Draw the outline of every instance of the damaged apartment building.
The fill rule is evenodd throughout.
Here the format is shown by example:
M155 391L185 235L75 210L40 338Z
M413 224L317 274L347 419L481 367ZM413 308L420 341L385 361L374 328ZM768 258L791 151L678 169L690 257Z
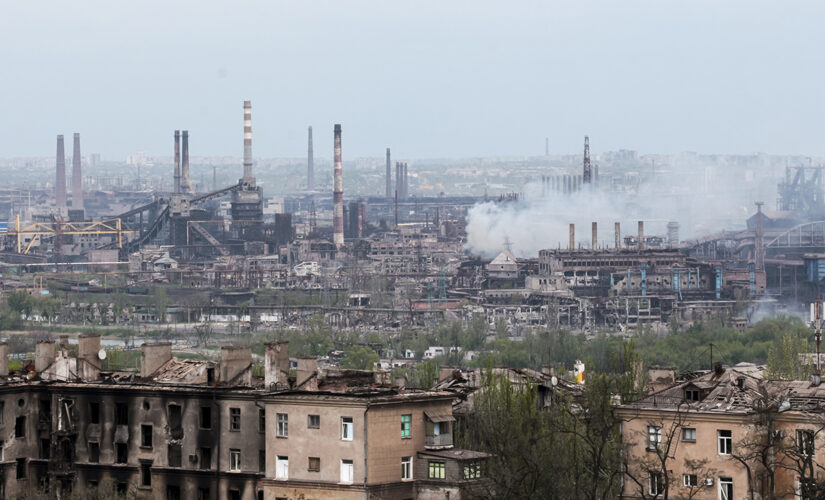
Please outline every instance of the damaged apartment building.
M452 393L406 390L391 384L389 372L318 370L315 358L289 359L287 343L267 344L262 377L254 375L250 347L222 347L220 361L174 358L169 343L143 344L139 370L101 371L102 346L98 335L79 335L76 357L65 342L39 341L33 363L24 361L22 370L9 373L6 344L0 342L0 427L5 440L0 442L3 467L0 476L0 498L20 498L41 490L56 498L108 483L117 491L149 499L187 499L274 500L288 497L352 499L462 498L481 483L483 454L453 448Z

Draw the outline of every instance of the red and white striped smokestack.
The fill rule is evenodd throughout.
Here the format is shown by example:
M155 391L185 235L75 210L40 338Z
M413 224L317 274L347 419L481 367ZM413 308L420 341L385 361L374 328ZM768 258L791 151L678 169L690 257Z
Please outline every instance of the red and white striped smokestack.
M174 193L181 193L181 160L180 153L181 155L180 144L180 131L175 129L174 134Z
M83 209L84 205L83 199L82 184L81 156L80 149L80 133L74 133L73 140L73 154L72 165L73 169L72 178L72 206L73 210L78 210Z
M57 135L56 168L55 199L56 207L58 213L64 214L67 206L66 179L65 174L65 160L64 139L63 135Z
M344 245L343 197L342 160L341 137L341 124L334 124L334 172L333 211L333 242L338 248Z
M247 100L243 102L244 114L244 132L243 136L244 146L243 171L243 181L250 182L253 178L252 168L253 164L252 155L252 132L251 109L251 101Z

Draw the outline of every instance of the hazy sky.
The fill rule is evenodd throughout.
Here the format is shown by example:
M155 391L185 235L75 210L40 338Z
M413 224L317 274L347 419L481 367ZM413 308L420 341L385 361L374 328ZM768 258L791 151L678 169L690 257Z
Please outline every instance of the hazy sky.
M242 100L253 101L254 153L258 156L305 156L307 124L314 127L316 156L331 156L333 123L342 123L344 157L381 156L388 145L399 158L543 154L545 136L550 136L551 152L579 152L584 134L590 134L593 152L622 148L651 152L754 152L820 154L825 150L825 29L825 1L650 0L494 1L299 0L295 1L26 1L0 0L0 157L54 154L54 135L81 132L84 153L99 152L106 158L119 159L132 152L171 155L173 129L190 129L192 155L242 155Z

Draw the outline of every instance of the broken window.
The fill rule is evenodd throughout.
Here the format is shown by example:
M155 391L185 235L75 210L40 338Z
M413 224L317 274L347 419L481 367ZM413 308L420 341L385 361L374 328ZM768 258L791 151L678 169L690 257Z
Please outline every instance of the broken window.
M651 495L655 497L661 495L664 491L664 486L663 481L662 474L658 472L654 472L650 471L649 474L648 483L650 496Z
M482 468L480 462L472 462L463 464L463 479L478 479L482 477Z
M805 457L813 455L814 451L814 444L815 440L813 431L800 429L796 431L796 443L797 451L800 455Z
M48 438L40 438L40 454L39 458L46 459L50 458L50 454L51 440Z
M100 424L100 402L90 402L89 405L90 413L90 424Z
M200 469L211 469L211 448L207 447L200 447L199 450L199 465Z
M168 463L169 467L181 467L182 452L180 444L168 444Z
M89 463L99 463L99 459L100 451L98 442L88 442L88 459Z
M168 407L168 413L169 425L172 439L183 439L182 418L182 406L175 404L170 404Z
M648 433L647 450L653 451L657 450L661 447L662 435L662 431L661 427L657 426L648 426Z
M265 432L266 422L265 411L263 408L259 408L259 417L258 422L259 428L259 432Z
M230 449L229 457L230 461L229 470L235 472L241 471L241 451L238 449Z
M230 431L239 431L241 426L241 412L240 408L230 408Z
M153 426L149 424L142 424L141 427L141 447L152 448L153 444Z
M308 428L312 428L316 429L320 428L320 415L308 415Z
M168 485L167 488L167 497L166 495L167 500L181 500L181 494L180 487L176 485Z
M212 408L209 406L202 406L200 409L200 427L204 429L211 429L212 425Z
M210 492L209 488L198 488L197 500L210 500Z
M261 472L265 472L266 468L266 455L265 450L261 449L259 452L258 460L259 462L258 467L258 471Z
M354 428L353 423L353 417L342 417L342 429L341 440L353 440L353 432Z
M277 437L288 437L288 414L278 413L277 416Z
M119 402L115 404L115 425L128 425L128 404L124 402Z
M16 479L25 479L27 476L27 469L26 458L16 458Z
M240 491L236 489L232 489L228 490L229 500L241 500Z
M47 399L39 400L39 422L46 423L51 423L51 400Z
M122 464L127 463L128 448L126 443L116 443L116 456L115 463Z
M140 485L143 487L151 487L152 482L151 479L151 462L141 462L140 467Z
M689 402L693 402L700 401L701 399L701 394L699 390L697 389L685 389L685 400Z
M26 432L26 416L17 416L15 423L15 438L25 438Z

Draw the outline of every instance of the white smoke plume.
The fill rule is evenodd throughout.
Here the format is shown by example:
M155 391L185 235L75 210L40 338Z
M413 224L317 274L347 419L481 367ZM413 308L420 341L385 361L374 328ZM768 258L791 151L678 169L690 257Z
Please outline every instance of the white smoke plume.
M569 194L553 191L542 194L541 183L532 183L525 187L523 196L519 201L502 203L488 202L477 204L468 211L466 249L473 254L488 258L493 257L509 244L514 254L520 258L536 257L540 249L569 247L569 223L575 224L576 247L591 248L591 222L598 222L598 247L614 247L614 222L621 222L621 237L637 234L637 220L645 221L644 231L646 236L656 235L666 237L668 221L680 223L680 240L702 237L724 230L743 229L747 218L755 212L754 202L760 199L759 193L771 196L765 188L761 190L718 176L711 185L701 176L680 176L681 183L668 186L650 183L643 184L632 192L615 192L604 186L597 188L584 187L581 191Z

